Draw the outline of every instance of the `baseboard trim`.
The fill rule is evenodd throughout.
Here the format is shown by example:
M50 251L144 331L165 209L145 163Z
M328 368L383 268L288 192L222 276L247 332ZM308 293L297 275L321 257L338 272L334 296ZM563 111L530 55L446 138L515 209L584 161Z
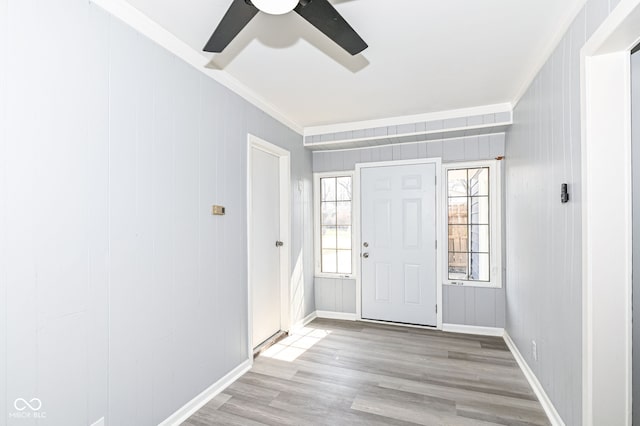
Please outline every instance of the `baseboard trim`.
M506 330L505 330L503 338L508 347L516 360L526 378L536 395L550 421L553 426L565 426L564 422L532 370L530 368Z
M177 426L183 423L192 415L210 401L244 374L251 369L254 360L250 359L245 361L229 373L201 393L175 412L165 420L158 425L160 426Z
M472 326L470 325L452 324L444 323L442 329L445 332L468 334L479 335L492 336L503 337L506 331L502 328L492 327Z
M317 312L315 311L313 312L297 322L291 327L291 331L295 331L300 329L304 327L317 318Z
M348 313L328 311L315 311L318 318L332 319L341 320L356 321L357 317L355 313Z

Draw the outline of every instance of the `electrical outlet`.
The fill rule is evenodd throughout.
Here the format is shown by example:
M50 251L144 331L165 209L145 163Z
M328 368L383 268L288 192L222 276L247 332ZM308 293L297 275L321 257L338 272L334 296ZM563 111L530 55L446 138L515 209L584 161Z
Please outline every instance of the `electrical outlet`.
M535 340L532 340L532 354L534 361L537 361L538 359L537 344Z

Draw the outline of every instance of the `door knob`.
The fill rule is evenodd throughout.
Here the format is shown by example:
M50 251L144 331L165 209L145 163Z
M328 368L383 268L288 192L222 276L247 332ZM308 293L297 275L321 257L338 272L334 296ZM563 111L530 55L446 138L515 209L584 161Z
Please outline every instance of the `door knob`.
M367 252L366 252L362 254L362 257L366 259L367 258L369 257L369 253Z
M276 241L275 246L277 247L281 247L285 244L281 241Z

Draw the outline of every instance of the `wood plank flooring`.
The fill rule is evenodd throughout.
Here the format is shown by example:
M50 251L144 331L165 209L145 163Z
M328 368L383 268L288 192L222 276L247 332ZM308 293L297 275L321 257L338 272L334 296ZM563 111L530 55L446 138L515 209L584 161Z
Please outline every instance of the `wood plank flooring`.
M548 419L516 362L501 338L445 333L437 331L368 323L317 319L303 329L264 352L256 360L252 369L185 422L184 426L235 425L494 425L549 425Z

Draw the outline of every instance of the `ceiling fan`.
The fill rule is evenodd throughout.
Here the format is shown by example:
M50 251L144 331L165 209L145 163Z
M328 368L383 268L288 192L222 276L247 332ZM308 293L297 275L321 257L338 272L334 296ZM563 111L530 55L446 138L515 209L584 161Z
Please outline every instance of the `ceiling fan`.
M259 11L275 15L285 14L294 11L331 39L337 44L352 55L357 55L369 46L364 41L327 0L234 0L203 50L208 52L221 53L228 45Z

